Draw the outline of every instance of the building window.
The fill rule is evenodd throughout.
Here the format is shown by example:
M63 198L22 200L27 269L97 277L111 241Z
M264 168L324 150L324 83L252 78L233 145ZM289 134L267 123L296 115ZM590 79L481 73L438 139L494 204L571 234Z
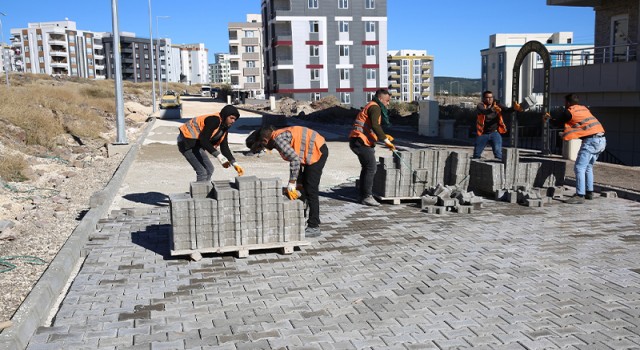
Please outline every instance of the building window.
M366 21L365 24L365 31L368 33L375 33L375 22L371 21Z
M365 0L365 8L368 9L374 9L375 7L375 0Z
M246 46L245 48L245 52L248 53L254 53L255 51L255 46Z
M38 46L38 52L42 52L43 50L43 46Z
M72 64L76 64L77 60L76 62L76 57L74 56L73 55L70 59L70 61Z
M246 30L248 31L244 31L244 36L247 38L253 38L255 34L254 31L252 31Z
M75 43L76 41L76 40L75 36L71 35L69 37L69 42L71 43Z
M146 49L144 50L148 49L148 45L147 44L143 44L143 49Z
M367 45L366 48L366 56L375 56L376 54L376 46L371 45Z
M247 76L246 78L246 82L249 83L255 83L256 81L256 77L254 76Z
M371 80L375 80L376 78L376 70L374 69L367 69L366 72L366 79Z
M345 92L341 92L340 95L340 100L342 104L350 104L350 93Z
M319 101L321 98L321 94L316 92L317 93L311 93L311 101Z
M255 68L255 62L257 61L246 61L246 68Z
M42 41L42 35L41 34L37 34L36 36L38 41Z
M310 50L310 57L318 57L319 55L319 46L314 45L310 45L312 46L309 46Z
M310 33L318 33L319 31L319 22L317 21L311 21L309 22L310 26Z
M312 81L316 81L320 79L320 70L318 69L311 69L310 72L310 77Z
M348 0L338 0L338 8L341 9L347 9L348 7Z
M340 80L349 80L350 78L350 73L349 69L339 69Z
M414 84L414 93L418 93L419 95L421 87L419 84L418 84Z
M38 59L40 63L44 63L44 57L40 56Z
M313 9L317 9L318 7L318 0L308 0L308 8Z
M339 32L341 33L345 33L349 32L349 22L347 21L339 21Z
M342 57L348 57L349 55L349 46L345 45L339 45L339 56Z

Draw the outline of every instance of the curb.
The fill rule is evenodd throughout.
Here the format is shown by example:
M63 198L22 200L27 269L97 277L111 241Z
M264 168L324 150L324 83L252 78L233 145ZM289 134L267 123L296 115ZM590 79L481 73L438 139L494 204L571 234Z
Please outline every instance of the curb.
M25 349L34 333L46 320L50 311L55 306L58 296L63 292L75 266L86 256L87 252L84 248L90 234L94 232L98 221L106 216L111 205L129 169L136 158L142 143L149 134L157 118L153 118L142 133L128 151L126 155L103 190L95 193L91 198L100 197L99 203L92 205L87 213L76 227L27 296L11 319L13 326L4 330L0 334L0 350Z

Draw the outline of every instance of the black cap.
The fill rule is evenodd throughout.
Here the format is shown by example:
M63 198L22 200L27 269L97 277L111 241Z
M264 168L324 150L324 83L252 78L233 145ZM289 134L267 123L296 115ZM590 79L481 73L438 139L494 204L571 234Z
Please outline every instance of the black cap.
M227 118L227 117L232 115L237 117L238 119L240 116L240 114L237 108L231 105L227 105L221 110L220 115L223 119Z

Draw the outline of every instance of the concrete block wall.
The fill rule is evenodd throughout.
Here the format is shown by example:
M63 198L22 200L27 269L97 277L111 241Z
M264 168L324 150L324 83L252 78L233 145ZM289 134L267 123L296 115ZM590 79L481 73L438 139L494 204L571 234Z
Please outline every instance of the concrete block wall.
M440 149L426 149L423 150L399 151L389 156L380 157L378 166L374 181L373 191L375 195L382 197L420 197L427 188L439 185L459 185L466 189L468 184L471 159L471 152L455 151Z
M171 247L172 251L197 250L221 247L242 246L299 241L304 240L304 232L305 220L302 200L291 201L282 194L282 180L275 178L258 178L254 176L236 177L234 182L220 181L202 183L198 182L191 183L190 193L170 195L170 209L172 228L172 238Z

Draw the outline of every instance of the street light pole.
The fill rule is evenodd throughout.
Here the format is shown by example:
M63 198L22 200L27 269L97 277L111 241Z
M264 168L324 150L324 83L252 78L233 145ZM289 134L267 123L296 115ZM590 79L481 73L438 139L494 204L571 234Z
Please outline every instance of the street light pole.
M151 60L151 75L152 89L152 93L153 113L157 112L156 111L156 94L155 90L154 67L154 53L153 48L152 25L152 19L151 4L151 0L148 0L149 23L150 46Z
M9 65L7 63L8 57L5 57L4 36L2 26L2 22L0 19L0 28L1 40L0 42L2 46L2 52L3 64L5 72L6 80L6 86L10 86L9 78L8 73L8 67ZM6 16L4 13L0 12L0 15L5 16Z
M112 0L112 21L113 41L115 80L116 116L117 134L115 143L120 145L127 144L127 139L125 129L124 104L123 97L122 69L121 64L121 56L120 43L119 26L117 4L117 0Z
M161 62L160 49L158 48L158 69L157 68L158 74L158 80L159 84L160 96L164 95L163 94L162 80L161 69L162 64ZM159 21L160 18L169 18L169 16L156 16L156 35L158 42L158 46L159 48L160 46ZM165 41L166 43L166 38ZM165 54L166 56L166 51Z

